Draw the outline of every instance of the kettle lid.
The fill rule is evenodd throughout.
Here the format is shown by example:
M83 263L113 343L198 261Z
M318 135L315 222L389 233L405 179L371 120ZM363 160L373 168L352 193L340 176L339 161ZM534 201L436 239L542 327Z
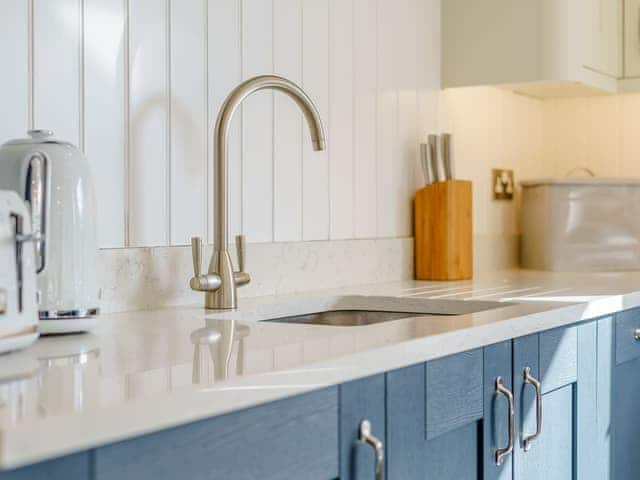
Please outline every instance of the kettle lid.
M24 145L47 144L54 144L75 147L74 145L68 142L55 139L53 131L44 129L27 130L28 138L25 138L10 140L3 144L3 146L14 145Z

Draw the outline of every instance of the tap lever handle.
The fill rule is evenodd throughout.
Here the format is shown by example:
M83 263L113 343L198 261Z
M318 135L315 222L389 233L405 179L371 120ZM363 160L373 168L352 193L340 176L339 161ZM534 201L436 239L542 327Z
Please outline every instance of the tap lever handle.
M236 235L236 245L238 260L238 270L241 272L245 272L246 238L244 235Z
M202 255L202 237L192 237L191 242L194 277L198 277L201 275Z

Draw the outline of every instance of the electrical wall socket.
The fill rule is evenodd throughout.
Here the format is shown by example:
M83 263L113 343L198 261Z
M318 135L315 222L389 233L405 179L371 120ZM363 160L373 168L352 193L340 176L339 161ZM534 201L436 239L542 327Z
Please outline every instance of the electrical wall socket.
M496 200L512 200L514 195L515 187L514 172L513 170L499 169L492 169L492 182L493 198Z

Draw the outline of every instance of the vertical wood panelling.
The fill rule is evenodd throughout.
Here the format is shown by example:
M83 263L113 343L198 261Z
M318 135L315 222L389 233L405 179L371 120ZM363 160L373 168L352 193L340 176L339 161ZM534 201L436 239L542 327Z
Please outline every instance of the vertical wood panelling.
M274 206L274 241L300 241L302 237L302 134L307 134L306 129L303 133L302 117L299 109L291 99L280 93L274 93L274 180L273 184ZM302 0L273 0L274 15L273 38L274 72L300 84L302 81Z
M80 145L81 41L81 0L34 0L34 111L35 115L34 127L38 129L48 129L54 131L56 137L70 142L76 145Z
M412 206L413 193L421 186L416 180L421 174L418 161L418 98L417 94L418 72L418 47L419 41L417 33L417 4L424 0L398 0L395 7L399 14L396 30L400 42L399 49L404 54L396 56L398 60L397 77L398 122L397 126L399 154L393 163L397 162L398 179L392 197L392 203L395 213L395 221L387 236L411 236L413 231Z
M377 103L377 0L354 0L354 53L353 57L354 71L354 227L356 238L372 238L376 236L378 199L377 190L377 159L378 155L376 143Z
M329 40L328 36L329 20L329 0L303 0L303 87L314 102L324 122L325 131L330 131L329 118ZM303 207L304 211L303 222L303 240L326 240L329 236L329 176L328 151L313 152L309 135L304 135L303 140Z
M331 194L330 201L330 238L335 239L345 239L352 238L354 233L353 176L354 165L353 160L353 96L354 92L353 83L353 0L330 0L329 9L329 34L330 82L329 86L330 96L329 141L330 163L330 173L329 186Z
M206 33L207 11L206 0L172 0L171 5L171 106L170 110L171 158L171 244L188 244L191 236L203 236L206 230L207 194L207 103Z
M425 132L437 130L437 92L439 85L439 1L429 0L31 0L4 0L0 27L0 55L10 67L0 80L0 100L7 114L0 119L0 140L21 135L28 126L53 129L58 137L84 147L95 174L99 207L99 240L102 247L185 244L193 234L213 238L213 141L211 130L225 96L244 78L274 71L302 85L318 107L325 124L328 152L313 152L304 120L295 105L282 95L264 91L249 99L237 114L230 133L229 203L230 235L244 232L251 242L318 240L411 235L411 197L418 184L417 144Z
M126 161L125 106L125 5L124 0L85 0L84 47L84 123L85 151L95 179L96 193L98 205L98 237L100 247L123 247L125 242Z
M418 136L420 141L426 140L426 134L438 131L438 97L441 86L441 74L440 31L441 27L440 0L417 0L415 13L417 42L418 88L418 99L419 115Z
M167 80L168 19L167 0L133 0L129 2L130 54L129 62L130 72L130 121L129 198L129 225L131 246L164 245L168 243L170 193L167 188L169 154L168 149L168 106L169 100Z
M263 91L246 100L243 105L242 140L243 165L242 180L242 207L243 231L249 240L255 242L271 242L273 237L273 92ZM273 72L273 63L272 0L243 0L243 77L248 78L253 76Z
M241 81L242 73L241 3L237 0L208 0L208 78L209 114L208 143L209 147L207 179L208 183L207 216L209 240L213 239L214 230L213 217L214 192L213 139L213 127L219 110L228 93ZM229 209L230 213L229 224L230 235L238 235L242 229L242 149L241 134L242 110L237 110L230 133L229 144Z
M6 114L0 115L0 144L9 139L24 137L29 125L29 15L28 1L23 0L3 0L0 18L0 56L3 66L3 72L0 76L0 110Z
M378 166L377 192L378 196L377 213L377 234L380 238L393 236L399 214L397 198L399 185L401 181L402 168L400 155L401 151L398 139L398 91L400 58L402 30L398 5L398 0L378 0L378 97L377 134Z

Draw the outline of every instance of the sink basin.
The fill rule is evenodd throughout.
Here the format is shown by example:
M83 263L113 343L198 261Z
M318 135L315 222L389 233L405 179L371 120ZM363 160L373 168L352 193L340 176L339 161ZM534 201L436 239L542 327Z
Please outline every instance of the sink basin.
M346 296L336 298L331 302L322 302L314 306L312 301L303 311L288 312L261 319L266 322L346 327L371 325L385 322L417 317L440 316L451 316L467 314L505 307L510 304L499 302L452 300L385 297Z
M424 315L420 313L402 312L374 311L365 310L335 310L280 318L268 320L272 322L305 324L316 325L343 326L357 326L368 325Z

